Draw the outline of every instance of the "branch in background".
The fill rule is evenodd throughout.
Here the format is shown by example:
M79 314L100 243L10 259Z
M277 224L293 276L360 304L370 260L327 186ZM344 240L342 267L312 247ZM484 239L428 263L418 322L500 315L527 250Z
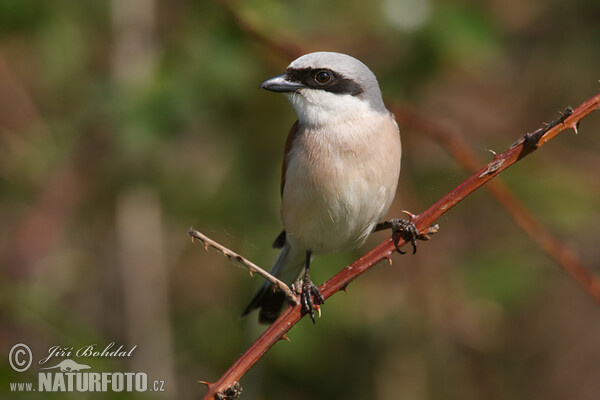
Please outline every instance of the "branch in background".
M412 219L418 231L422 234L441 216L473 192L503 171L553 138L560 133L570 128L575 128L581 119L600 107L600 93L581 105L569 114L565 113L560 119L531 134L526 134L501 155L494 155L492 162L476 172L426 210ZM284 336L302 317L300 307L288 306L278 318L225 373L219 380L213 383L203 382L209 387L204 399L233 399L242 392L238 381L265 353L272 346ZM395 250L406 243L404 238L394 235L327 281L318 288L326 300L335 293L346 288L348 284L383 259L388 259ZM593 291L600 291L596 286Z
M278 54L290 60L297 58L307 52L302 46L292 41L284 40L283 41L279 35L271 35L274 37L278 37L278 40L272 40L269 35L264 34L259 31L241 16L239 10L231 4L229 0L219 0L219 2L223 8L229 15L235 23L238 28L247 35L256 41L264 45L276 54Z
M510 214L520 228L533 239L536 243L584 288L596 301L600 304L600 280L593 275L579 260L575 254L546 229L507 186L502 180L498 179L491 182L485 186L498 203ZM402 125L424 134L437 141L450 152L459 163L467 170L471 172L476 171L481 162L459 133L447 127L432 121L410 108L396 104L392 108L398 122ZM570 127L576 130L576 124Z
M210 246L215 249L220 253L226 257L229 261L235 265L247 268L250 272L250 274L256 273L262 276L271 283L278 289L284 293L290 304L296 304L297 300L296 296L292 290L283 282L250 261L225 247L214 241L203 234L192 228L188 228L188 233L191 238L200 240L207 250Z

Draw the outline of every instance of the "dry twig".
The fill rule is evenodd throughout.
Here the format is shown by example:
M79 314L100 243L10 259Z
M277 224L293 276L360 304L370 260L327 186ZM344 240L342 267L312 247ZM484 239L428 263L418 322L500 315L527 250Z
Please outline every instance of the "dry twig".
M233 264L241 267L246 268L250 271L250 275L256 273L260 275L270 282L278 289L284 293L290 304L295 304L297 301L296 296L292 290L283 282L245 258L216 242L206 236L198 231L190 227L188 230L188 234L192 239L198 239L204 246L207 251L209 247L212 247L227 258Z

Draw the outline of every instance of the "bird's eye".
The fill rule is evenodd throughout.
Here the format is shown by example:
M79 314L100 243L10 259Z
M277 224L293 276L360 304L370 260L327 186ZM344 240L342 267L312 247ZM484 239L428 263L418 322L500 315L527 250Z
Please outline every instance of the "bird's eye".
M324 84L328 83L331 79L331 74L327 71L319 71L315 76L315 80L320 84Z

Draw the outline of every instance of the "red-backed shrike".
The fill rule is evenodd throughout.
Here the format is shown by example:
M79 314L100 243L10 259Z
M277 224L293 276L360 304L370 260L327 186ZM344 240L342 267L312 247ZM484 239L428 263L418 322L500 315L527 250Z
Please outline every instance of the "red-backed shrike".
M324 299L310 279L309 268L312 256L346 251L361 245L374 229L394 227L399 230L406 230L405 224L398 220L379 224L387 212L394 198L400 171L401 149L399 130L393 116L385 107L376 77L366 65L351 56L330 52L316 52L302 56L291 63L283 73L266 80L259 87L275 92L285 93L296 111L298 119L289 132L285 146L281 182L281 216L284 229L272 246L282 249L271 272L288 284L294 282L304 268L301 299L303 312L309 313L314 322L313 304L321 304ZM266 282L243 313L245 315L256 308L260 308L259 318L260 322L273 322L281 311L285 295L274 291L270 283Z

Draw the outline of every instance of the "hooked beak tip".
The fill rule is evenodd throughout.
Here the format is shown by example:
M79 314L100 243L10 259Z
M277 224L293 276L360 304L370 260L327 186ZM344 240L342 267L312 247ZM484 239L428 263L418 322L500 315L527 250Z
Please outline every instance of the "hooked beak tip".
M264 89L275 92L294 92L304 87L301 83L294 82L287 80L287 76L285 73L270 78L262 82L259 87L260 89Z

